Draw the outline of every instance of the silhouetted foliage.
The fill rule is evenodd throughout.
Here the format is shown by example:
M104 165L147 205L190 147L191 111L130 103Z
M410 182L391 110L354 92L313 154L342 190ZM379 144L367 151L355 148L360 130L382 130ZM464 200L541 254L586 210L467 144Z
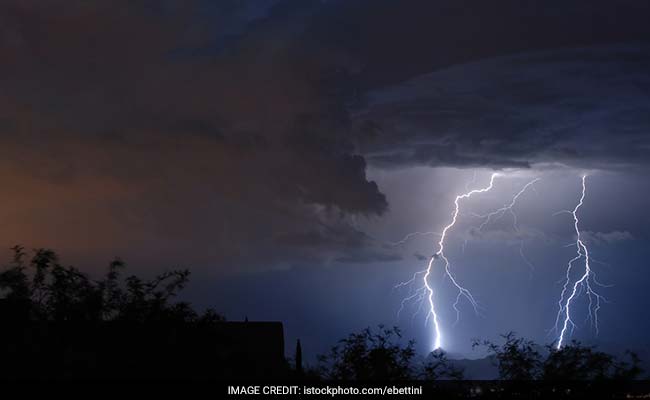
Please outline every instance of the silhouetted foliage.
M94 281L74 267L61 265L55 253L48 249L37 249L27 266L25 260L27 255L22 246L14 246L12 262L0 274L0 292L12 308L22 310L22 318L33 321L118 321L141 322L155 321L202 322L219 322L225 319L212 310L208 310L200 317L187 303L171 301L187 283L189 276L189 270L175 270L164 273L151 280L147 281L133 275L127 277L122 281L120 277L125 265L123 261L116 259L110 263L105 278L99 281Z
M602 380L606 379L625 380L638 378L642 371L639 358L635 353L629 351L625 354L630 358L629 362L617 358L609 354L599 351L593 346L586 346L574 341L558 350L554 347L549 347L549 354L544 362L542 374L542 379L547 380Z
M638 356L632 352L625 352L630 361L620 360L612 355L597 350L592 346L586 346L574 341L557 350L555 346L547 346L543 355L541 351L542 347L531 341L518 337L511 332L501 336L505 339L503 344L497 344L490 341L474 342L474 346L485 346L492 355L496 358L500 379L507 380L564 380L568 381L591 380L626 380L638 378L642 371Z
M530 380L538 378L540 373L540 368L542 364L542 357L537 349L537 345L534 342L518 337L512 332L502 335L504 343L499 345L489 341L480 342L476 341L473 343L473 347L484 346L496 357L500 378L506 380Z
M458 380L463 379L463 370L453 365L453 363L447 358L446 353L440 350L431 352L422 369L422 373L418 377L422 379L429 380L451 379Z
M462 371L452 366L442 351L431 353L431 359L425 362L421 367L415 366L413 360L415 356L414 341L410 340L405 344L399 343L402 337L399 329L395 327L389 329L379 325L377 332L367 328L358 333L352 333L346 338L340 340L338 345L334 346L328 354L319 356L320 373L323 378L329 380L392 381L414 379L440 379L445 378L458 379L462 378Z
M321 365L321 372L325 379L336 380L406 380L412 376L411 361L415 355L414 342L410 340L404 347L397 341L402 337L398 328L387 329L379 325L379 331L375 332L367 328L358 333L352 333L346 338L340 340L339 344L333 347L328 355L319 356L319 361Z
M189 280L188 270L173 270L148 280L132 275L123 277L124 264L119 258L109 264L107 273L102 279L93 280L76 268L62 265L54 252L47 249L37 249L30 259L22 247L16 245L11 262L0 273L0 357L0 379L195 379L206 380L252 377L272 377L287 376L288 367L284 361L282 324L273 322L225 322L223 317L211 309L199 314L189 304L175 299Z
M15 246L11 249L14 253L12 262L6 270L0 273L0 290L5 291L4 297L9 300L14 300L18 301L28 299L30 296L30 285L25 271L24 260L26 254L22 246Z

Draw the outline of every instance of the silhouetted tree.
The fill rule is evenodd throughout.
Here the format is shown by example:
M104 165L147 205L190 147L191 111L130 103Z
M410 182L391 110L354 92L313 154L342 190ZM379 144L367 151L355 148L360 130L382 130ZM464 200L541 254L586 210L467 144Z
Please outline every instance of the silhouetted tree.
M160 321L197 322L208 323L224 321L223 317L212 310L208 310L200 317L186 302L171 302L188 282L189 270L175 270L163 273L152 280L147 281L133 275L121 280L121 272L126 265L119 258L110 263L105 278L99 281L93 281L75 267L61 265L55 253L48 249L36 249L27 266L25 260L27 254L22 246L14 246L12 262L0 274L0 293L4 299L6 309L11 309L14 318L19 314L27 320L40 321L75 321L80 322L103 321L122 321L137 322Z
M637 355L632 352L625 352L630 361L620 360L612 355L599 351L593 346L585 346L575 341L558 349L554 346L546 346L546 351L542 354L542 347L529 340L521 338L511 332L501 336L505 339L503 344L496 344L490 341L479 342L475 341L474 346L485 346L492 355L496 358L500 379L507 380L565 380L569 381L588 380L616 380L635 379L641 374L640 361Z
M27 275L25 271L26 267L25 266L24 259L26 255L22 246L13 246L12 250L14 254L12 262L5 271L0 272L0 288L4 293L4 298L11 300L27 300L30 296L30 286Z
M630 357L630 362L619 360L612 355L599 351L593 346L585 346L573 340L573 342L558 349L549 345L549 354L543 364L542 379L547 380L598 380L611 379L620 380L637 378L641 374L640 361L637 355L631 352L625 352Z
M482 346L487 347L488 351L496 358L500 379L507 380L533 380L539 377L542 364L542 356L538 350L538 346L534 342L517 337L513 331L503 335L504 343L500 345L490 341L474 341L473 347Z
M367 328L358 333L352 333L346 338L340 340L339 344L333 347L329 354L319 356L320 370L323 377L330 380L358 380L362 381L375 380L389 381L394 380L404 380L412 378L412 369L411 362L415 354L414 342L410 341L405 345L400 344L401 334L398 328L388 329L380 325L377 332Z
M431 352L424 364L420 378L425 380L429 380L452 379L456 380L463 379L464 373L462 369L453 365L447 357L445 352L441 350L437 350L432 352Z
M422 364L414 362L415 354L415 343L412 339L403 344L400 330L395 327L388 329L380 325L376 331L367 328L358 333L352 333L346 338L340 340L338 345L334 346L328 354L319 356L319 371L322 378L329 380L359 380L363 381L376 380L388 381L395 380L422 379L426 380L449 379L462 379L463 373L459 368L454 367L442 351L432 352L427 360Z

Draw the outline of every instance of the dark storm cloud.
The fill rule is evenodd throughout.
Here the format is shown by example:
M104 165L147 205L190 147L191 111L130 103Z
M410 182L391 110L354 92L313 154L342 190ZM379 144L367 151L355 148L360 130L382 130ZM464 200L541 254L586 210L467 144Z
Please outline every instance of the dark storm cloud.
M427 165L434 166L454 166L523 167L543 163L559 163L588 168L619 168L647 164L650 156L650 47L642 45L630 45L561 50L497 58L453 67L422 76L369 95L368 107L358 114L360 131L366 135L362 147L370 162L383 166Z
M315 16L307 32L324 49L334 49L354 57L359 85L363 90L387 86L449 66L493 57L535 50L582 47L600 44L650 40L650 28L647 23L648 3L641 0L625 0L614 3L608 0L507 0L496 3L476 0L465 1L447 0L432 1L426 0L381 0L347 1L327 1L332 7L326 7Z
M6 190L1 200L2 242L51 246L68 253L80 248L88 256L155 252L155 258L214 265L219 270L327 260L394 259L370 238L360 238L351 217L372 218L388 210L387 198L365 174L369 162L393 167L416 164L463 166L524 167L548 154L547 158L592 161L602 141L592 141L588 151L562 136L575 122L568 115L546 132L532 134L544 110L527 103L557 104L559 92L536 100L537 89L506 88L521 95L528 111L513 118L514 99L474 96L456 91L398 99L387 88L454 64L528 50L647 39L650 35L639 2L578 1L550 3L546 1L509 2L498 9L486 2L459 5L456 1L186 1L90 2L49 0L43 2L5 1L0 7L0 81L0 173ZM627 155L640 160L648 149L627 121L638 120L639 111L628 109L602 117L629 127L610 149L612 163ZM368 91L389 100L351 116L349 109L359 110ZM479 92L504 92L497 82L490 86L477 74L473 81ZM574 114L594 105L567 104ZM452 83L466 78L451 75ZM489 127L493 133L475 133ZM322 227L335 227L335 235Z
M284 236L300 236L325 224L336 225L341 234L311 237L315 253L348 256L359 242L343 243L354 231L346 221L346 214L377 215L384 212L388 204L375 183L365 179L366 160L355 153L348 135L348 115L338 92L337 60L322 54L307 58L309 50L296 33L317 2L302 2L286 14L272 2L230 2L215 6L205 2L170 2L100 3L52 1L36 4L17 1L1 5L0 50L3 54L0 147L3 181L10 194L2 197L6 213L3 243L27 240L29 245L48 245L65 252L78 245L87 255L101 250L119 252L135 245L167 255L202 252L192 262L216 262L218 267L254 265L262 252L268 265L303 257L302 244L280 239ZM63 225L67 235L56 235Z
M368 2L348 2L317 17L310 31L327 48L345 49L356 57L353 71L362 99L357 103L356 136L360 150L372 164L388 167L417 165L466 167L521 168L540 161L557 161L593 166L643 162L647 143L634 147L648 123L643 119L645 99L628 88L615 86L621 77L640 90L646 86L647 50L643 44L650 42L650 29L644 20L648 12L647 2L631 0L613 4L607 1L505 1L496 5L490 2L414 1L380 1ZM581 134L570 133L577 123L585 130L600 127L590 147L607 145L613 135L627 134L628 138L618 140L608 154L580 146ZM608 96L611 101L627 102L625 110L607 110L608 104L588 96ZM479 61L523 52L529 54L503 63ZM569 49L609 46L610 50L589 52ZM617 48L618 43L638 43L638 48ZM611 82L609 88L601 87L599 73ZM605 109L604 121L598 121L598 115L584 115ZM621 98L612 101L619 89L623 90ZM633 139L630 129L638 129L637 137ZM452 67L468 63L474 67ZM576 76L584 81L573 84ZM572 72L570 64L579 63ZM543 104L552 109L547 114ZM529 55L537 51L544 55Z

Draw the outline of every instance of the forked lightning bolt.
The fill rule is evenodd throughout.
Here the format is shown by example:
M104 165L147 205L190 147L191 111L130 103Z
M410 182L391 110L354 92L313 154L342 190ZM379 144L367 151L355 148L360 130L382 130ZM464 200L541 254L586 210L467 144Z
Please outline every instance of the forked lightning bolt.
M557 345L557 350L562 347L566 336L570 334L569 330L572 332L575 327L571 314L571 306L582 290L586 293L589 302L588 307L588 317L598 332L598 313L601 301L606 301L603 297L593 290L591 282L598 284L592 271L590 265L590 257L588 248L582 239L579 227L578 211L584 202L586 194L586 176L582 176L582 191L580 199L578 203L572 211L568 211L573 216L576 239L575 245L577 254L567 265L566 278L560 297L558 304L559 308L556 319L555 326L556 331L561 322L562 327L559 334ZM568 297L571 279L571 271L575 262L583 258L585 267L583 274L575 282L571 288Z
M451 222L444 228L440 234L440 238L437 244L437 252L430 258L426 269L415 273L411 279L398 285L397 287L409 285L415 282L419 275L422 275L423 286L415 291L415 293L404 299L402 302L399 313L407 302L413 299L418 298L422 300L426 299L429 307L426 320L433 319L434 335L433 351L442 347L442 333L438 316L434 300L434 291L430 283L430 279L435 261L440 258L444 263L444 272L458 291L453 307L456 312L456 323L459 319L460 315L460 311L458 307L461 298L465 297L477 313L478 311L478 304L469 290L460 285L451 272L449 261L444 252L445 240L449 231L456 223L460 210L460 200L468 198L475 194L487 192L493 188L494 183L497 173L491 175L489 185L480 189L475 189L463 194L456 196L454 203L455 207L452 215Z
M517 194L513 197L511 202L496 210L486 214L481 215L477 214L471 214L474 216L485 220L478 226L479 232L487 225L491 222L493 217L496 217L496 219L502 218L506 212L511 213L513 220L513 227L515 231L518 231L518 226L517 215L513 209L519 198L526 190L540 180L540 178L536 178L527 183Z
M589 250L580 233L578 212L584 203L586 195L586 176L582 176L582 190L580 198L574 209L563 211L573 216L576 239L575 243L576 255L567 264L566 276L558 304L558 311L555 323L555 329L559 334L557 345L557 350L562 347L567 336L571 334L576 326L572 317L572 308L575 304L576 299L584 292L588 300L588 306L587 317L598 333L598 313L601 307L601 303L607 300L593 289L594 285L604 286L598 282L590 264L593 260L590 256ZM398 315L409 302L416 299L420 301L419 311L425 300L428 305L428 311L426 321L433 320L434 334L433 350L442 348L443 337L434 299L434 290L431 284L431 277L436 260L441 259L444 263L444 276L448 277L458 291L453 307L456 312L456 322L458 322L460 314L458 307L460 300L465 297L477 313L478 306L472 294L465 288L461 286L450 271L450 263L444 252L447 235L450 229L455 226L460 212L460 200L468 198L476 194L490 191L493 187L497 174L492 174L489 183L486 187L472 190L460 195L456 196L451 221L440 233L430 232L417 232L409 234L403 239L391 244L396 245L404 243L414 236L425 235L436 235L440 236L435 254L430 258L426 269L414 273L411 279L395 287L411 286L421 278L423 285L403 299ZM478 227L479 231L492 221L502 218L506 213L511 213L513 220L513 228L515 232L519 231L516 214L513 209L519 198L529 187L534 189L533 185L540 179L536 178L525 185L513 198L511 202L498 209L483 215L475 214L471 215L484 219ZM584 259L584 271L571 286L571 275L576 262ZM523 240L520 247L520 255L532 269L532 265L523 253Z
M479 232L492 221L502 218L507 212L512 216L512 225L515 233L519 233L518 218L514 210L514 207L521 196L525 193L528 188L534 189L533 185L542 178L535 178L522 187L520 191L514 195L510 203L505 205L502 207L484 215L472 213L471 215L478 218L483 219L483 222L477 227ZM520 256L524 262L529 268L531 277L534 269L534 266L526 256L523 251L524 243L524 239L520 240L519 252ZM467 238L463 247L463 251L467 243Z
M452 216L452 220L442 231L438 244L438 251L430 259L424 279L424 283L429 292L429 303L432 303L431 299L433 291L428 285L428 275L430 274L434 261L438 258L442 259L444 263L445 274L449 277L454 286L458 289L458 294L453 307L456 312L458 321L460 314L457 306L462 295L471 303L476 312L477 308L477 304L470 292L466 289L459 285L449 270L450 264L444 253L444 244L448 232L456 223L460 209L459 201L470 197L475 194L486 192L492 189L494 184L494 180L498 174L495 173L491 175L489 186L479 189L475 189L464 194L456 196L454 203L455 207ZM431 313L435 314L434 306L431 306ZM437 345L435 348L441 347Z

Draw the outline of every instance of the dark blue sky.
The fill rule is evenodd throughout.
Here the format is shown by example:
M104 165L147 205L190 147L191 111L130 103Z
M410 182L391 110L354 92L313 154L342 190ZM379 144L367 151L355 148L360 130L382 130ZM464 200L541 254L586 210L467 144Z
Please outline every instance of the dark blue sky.
M52 247L67 261L94 275L116 254L126 259L134 271L150 275L181 265L194 271L186 296L199 306L211 306L233 319L284 320L289 344L299 336L310 358L353 330L380 323L397 324L426 351L431 343L431 326L409 308L397 319L397 310L406 293L391 289L421 269L436 250L433 236L420 236L399 247L391 244L413 231L439 231L449 222L455 196L473 185L484 185L493 171L500 173L491 192L462 203L458 225L449 232L447 252L455 275L475 296L481 307L480 317L461 301L462 320L453 328L453 291L439 273L433 276L447 350L469 355L471 338L491 338L509 330L549 343L566 262L572 257L573 219L556 211L573 208L580 197L580 176L590 176L579 228L597 262L592 265L608 301L600 310L599 336L583 319L584 303L577 304L575 337L613 347L646 348L650 276L647 272L650 133L650 10L645 1L467 1L184 1L91 2L54 0L36 3L9 1L0 5L0 81L0 175L5 190L0 198L0 246ZM472 213L484 213L506 204L525 182L541 179L516 205L520 230L514 232L506 217L477 233ZM534 270L519 255L521 247Z

